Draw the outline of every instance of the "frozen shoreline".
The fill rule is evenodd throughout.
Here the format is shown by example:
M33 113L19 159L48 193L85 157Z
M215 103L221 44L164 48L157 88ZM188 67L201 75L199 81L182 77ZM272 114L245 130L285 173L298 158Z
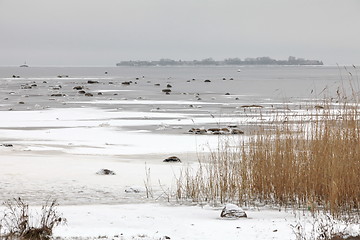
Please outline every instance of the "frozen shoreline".
M159 204L127 204L125 205L71 206L59 208L69 220L68 225L59 227L54 231L54 236L65 237L89 237L106 236L111 240L115 236L124 237L124 239L133 239L130 237L143 236L138 239L161 239L166 236L172 239L206 239L210 240L227 239L293 239L290 224L296 221L293 214L284 212L280 212L273 210L264 210L260 211L254 210L247 211L249 217L247 219L229 220L220 219L221 208L217 208L192 206L179 206Z
M268 67L262 75L250 68L235 77L235 81L221 80L225 75L228 80L232 69L216 69L230 71L213 73L214 69L205 68L206 72L193 77L182 75L172 78L167 75L184 69L161 69L168 71L165 75L151 75L155 69L141 69L149 72L140 75L136 69L131 68L128 74L117 68L118 73L104 77L103 70L95 76L84 76L75 69L66 69L80 76L58 79L54 73L50 76L39 76L35 69L10 69L6 71L21 71L22 78L12 79L9 74L1 78L0 95L0 145L0 202L19 196L33 205L41 205L50 197L59 201L59 210L68 220L70 224L55 229L55 237L87 237L94 238L105 235L109 238L121 239L121 232L126 240L138 235L140 239L158 239L168 235L172 239L295 239L291 226L296 220L293 213L266 209L256 210L247 208L249 219L231 220L219 220L220 210L209 207L168 205L165 198L160 197L162 189L175 190L175 176L187 166L195 166L199 158L206 157L206 153L217 148L222 136L207 134L192 134L187 131L192 128L218 128L235 124L245 135L226 135L225 139L238 143L244 140L259 126L271 127L270 122L285 113L296 115L307 110L314 111L314 105L321 103L316 96L309 95L314 83L313 79L294 81L285 79L287 72L281 79ZM149 168L153 191L160 194L153 199L147 200L144 185L146 172ZM162 163L164 159L173 155L179 156L183 163ZM104 168L111 169L117 174L112 176L100 176L95 173ZM282 97L281 84L285 84L290 95L287 99ZM88 97L73 88L78 85L94 96ZM167 95L161 91L171 83L172 94ZM137 76L146 75L145 79L134 78L135 71ZM331 80L321 79L321 83L329 84ZM88 80L98 80L96 84L89 84ZM123 81L133 81L130 85L123 85ZM291 73L299 68L286 69ZM125 190L138 189L137 193ZM204 83L205 78L213 82ZM60 69L47 69L51 72ZM336 67L333 74L337 76ZM253 105L258 107L245 107Z

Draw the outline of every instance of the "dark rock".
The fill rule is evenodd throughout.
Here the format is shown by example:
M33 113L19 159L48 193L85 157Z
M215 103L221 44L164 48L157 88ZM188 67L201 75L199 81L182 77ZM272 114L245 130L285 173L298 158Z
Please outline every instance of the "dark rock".
M85 96L92 97L94 95L91 93L85 93Z
M72 88L75 90L82 90L83 88L83 86L76 86Z
M231 80L235 80L232 78L228 79Z
M210 128L206 131L213 132L220 132L221 129L219 128Z
M160 84L156 83L158 84L154 84L154 86L160 86Z
M236 205L232 204L226 204L221 213L220 217L224 218L233 219L242 218L246 218L247 216L247 215L244 210Z
M242 130L234 128L235 129L231 129L231 134L244 134L244 132Z
M162 161L165 162L181 162L181 161L178 157L174 156L170 156L172 157L167 158L164 160Z
M222 78L222 80L226 80L226 78Z
M168 83L166 87L169 88L171 88L173 86L169 84Z
M115 84L113 82L109 82L108 84Z
M113 170L106 169L102 169L97 172L95 173L98 175L116 175L115 172L111 171Z
M230 93L226 93L225 95L230 95Z
M131 83L131 81L126 81L121 83L123 85L130 85Z
M211 82L211 80L208 80L208 79L203 82Z
M88 82L86 83L91 84L96 84L100 82L93 80L88 80Z
M171 89L163 89L162 92L166 93L170 93L171 91Z
M97 95L103 95L103 93L102 92L98 92Z
M200 128L191 128L188 132L196 134L203 134L207 133L206 129Z
M19 104L26 104L22 101L20 101Z
M13 147L13 144L2 144L2 146L7 147Z
M80 94L84 94L87 93L83 90L77 92Z
M59 93L54 93L56 94L51 94L52 97L61 97L65 96L65 94Z
M227 128L221 128L220 131L227 133L229 133L231 131Z

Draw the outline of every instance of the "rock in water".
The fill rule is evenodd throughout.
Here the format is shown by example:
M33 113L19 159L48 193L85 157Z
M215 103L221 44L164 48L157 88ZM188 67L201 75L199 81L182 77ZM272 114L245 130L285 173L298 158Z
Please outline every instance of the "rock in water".
M91 84L95 84L100 82L93 80L88 80L88 82L86 83Z
M240 218L246 218L247 216L247 215L244 210L236 205L232 204L226 204L222 211L220 216L223 218L233 219Z
M181 161L178 157L174 156L170 156L172 157L167 158L164 160L162 161L165 162L181 162Z
M166 94L171 92L171 89L163 89L162 92L166 93Z
M98 175L116 175L115 172L111 171L113 170L106 169L102 169L97 172L95 173Z

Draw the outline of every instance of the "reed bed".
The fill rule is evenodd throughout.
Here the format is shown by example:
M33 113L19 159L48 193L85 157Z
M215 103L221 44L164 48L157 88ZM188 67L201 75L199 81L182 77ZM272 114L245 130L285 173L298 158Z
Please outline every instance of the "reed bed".
M190 199L194 201L219 202L233 202L243 205L259 203L276 205L277 206L307 208L312 211L321 210L329 211L335 216L348 212L359 211L360 201L360 122L358 104L339 104L327 103L302 115L297 114L295 121L274 121L271 127L265 126L245 140L240 140L235 148L228 140L221 141L218 148L206 159L199 160L199 166L195 169L185 168L177 180L177 199ZM294 116L286 116L286 119L295 119Z

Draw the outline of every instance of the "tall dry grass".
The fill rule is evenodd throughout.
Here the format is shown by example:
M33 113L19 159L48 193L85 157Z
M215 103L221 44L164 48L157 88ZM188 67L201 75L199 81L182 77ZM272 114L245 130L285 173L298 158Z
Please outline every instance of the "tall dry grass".
M191 199L195 201L218 201L222 203L232 201L243 205L258 202L275 204L281 206L306 207L313 211L320 209L329 210L334 216L349 211L359 211L360 201L360 120L358 105L345 103L339 104L326 103L316 109L295 117L285 116L293 121L284 121L260 130L246 141L241 141L235 149L225 141L205 160L200 161L197 169L185 169L177 180L177 198L182 199Z

